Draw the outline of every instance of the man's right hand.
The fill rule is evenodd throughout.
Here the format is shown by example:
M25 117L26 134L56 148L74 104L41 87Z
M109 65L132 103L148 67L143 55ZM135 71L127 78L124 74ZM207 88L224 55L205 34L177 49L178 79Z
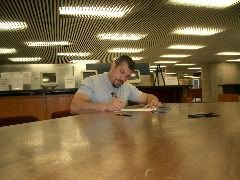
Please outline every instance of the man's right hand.
M125 105L125 104L121 99L117 98L112 98L112 101L108 103L106 103L105 110L106 111L118 111L122 109Z

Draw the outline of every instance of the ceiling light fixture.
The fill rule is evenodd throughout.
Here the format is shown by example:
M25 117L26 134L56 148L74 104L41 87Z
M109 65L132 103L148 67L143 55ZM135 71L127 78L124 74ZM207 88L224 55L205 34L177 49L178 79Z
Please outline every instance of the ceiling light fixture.
M60 15L66 15L83 16L93 16L103 18L118 18L122 17L129 12L133 8L125 7L100 7L102 6L96 7L82 7L78 6L76 7L59 7Z
M57 53L58 56L74 56L85 57L91 55L91 53L87 52L81 52L77 53Z
M183 58L191 56L192 55L186 54L164 54L166 55L162 55L159 57L170 58Z
M175 34L188 35L205 36L208 36L216 34L224 31L224 29L211 28L197 27L180 27L182 28L178 28L171 33Z
M136 57L130 57L133 59L131 60L138 61L143 59L143 57L140 57L134 56ZM112 61L116 61L114 60L118 59L118 57L115 57L115 59L114 57Z
M150 68L157 68L157 65L151 65ZM160 68L165 68L167 66L165 65L161 65Z
M169 49L187 49L192 50L199 49L204 47L206 46L198 45L172 45L167 48Z
M186 75L183 77L187 78L191 78L194 79L194 78L199 79L201 77L193 76Z
M170 73L166 73L166 75L175 75L177 73L173 72L168 72Z
M108 52L113 53L113 52L117 52L132 53L137 53L142 51L145 49L131 48L111 48L113 49L109 49Z
M192 67L187 69L194 70L198 70L202 68L200 67Z
M142 57L132 57L131 56L132 60L137 61L142 60L144 58Z
M25 29L27 28L27 24L24 22L18 22L4 21L0 21L0 31L4 31L11 30L9 31L14 30L20 30Z
M93 64L99 62L99 60L72 60L69 62L76 64Z
M37 62L41 60L41 58L39 57L24 57L20 58L7 58L10 60L14 62Z
M203 0L199 1L193 0L168 0L167 4L180 5L187 6L204 7L209 8L213 8L220 9L225 8L229 6L233 5L239 1L237 0Z
M16 49L14 48L0 48L0 54L11 54L16 53Z
M155 68L151 68L148 70L152 71L156 71L156 69Z
M240 62L240 59L233 59L231 60L225 60L228 62Z
M99 34L97 37L101 40L117 40L115 41L120 40L139 40L145 37L147 35L143 34L132 34L128 33L130 34L120 33L101 33L103 34Z
M217 53L216 55L240 55L240 52L219 52L221 53Z
M177 64L174 64L174 66L192 66L197 64L193 64L183 63L179 64L181 63Z
M67 41L51 41L53 42L50 41L48 42L25 42L26 45L31 46L66 46L72 44Z
M174 64L178 62L179 61L156 61L153 63L162 64Z

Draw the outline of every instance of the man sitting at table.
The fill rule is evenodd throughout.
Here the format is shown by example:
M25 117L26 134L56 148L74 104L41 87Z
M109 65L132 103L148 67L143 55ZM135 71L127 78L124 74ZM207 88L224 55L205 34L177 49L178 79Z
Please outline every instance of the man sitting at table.
M111 67L109 71L102 74L91 76L84 79L80 86L78 90L75 94L71 103L70 108L71 113L78 114L82 112L105 111L117 111L123 109L127 104L128 100L141 104L146 104L145 108L146 107L151 108L157 107L161 104L156 96L139 91L136 87L126 82L133 72L135 67L135 62L128 56L122 55L112 63Z

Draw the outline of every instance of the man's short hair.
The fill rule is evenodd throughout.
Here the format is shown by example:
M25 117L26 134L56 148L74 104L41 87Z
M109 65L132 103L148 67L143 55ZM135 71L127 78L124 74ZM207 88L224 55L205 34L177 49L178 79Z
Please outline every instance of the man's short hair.
M133 71L134 71L135 67L135 63L132 59L132 58L126 55L123 55L119 57L115 60L116 67L120 65L121 63L126 62L128 64L128 68Z

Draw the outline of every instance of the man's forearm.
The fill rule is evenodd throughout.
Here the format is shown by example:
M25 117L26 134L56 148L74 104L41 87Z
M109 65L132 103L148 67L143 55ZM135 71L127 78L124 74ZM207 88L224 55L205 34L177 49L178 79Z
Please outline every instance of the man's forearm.
M146 103L147 104L149 104L151 101L156 100L158 101L158 99L155 95L149 94L147 94Z

